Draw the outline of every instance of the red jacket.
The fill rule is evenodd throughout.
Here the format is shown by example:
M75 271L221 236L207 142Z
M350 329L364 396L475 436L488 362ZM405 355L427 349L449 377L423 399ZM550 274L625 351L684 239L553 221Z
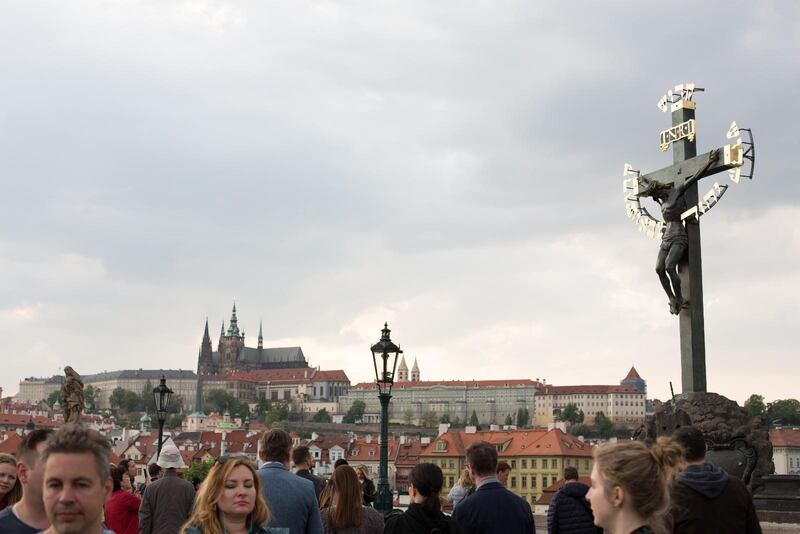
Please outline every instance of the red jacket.
M111 498L106 502L104 507L105 517L105 522L108 529L113 531L117 534L139 534L139 530L138 513L141 501L139 497L123 490L119 490L112 493Z

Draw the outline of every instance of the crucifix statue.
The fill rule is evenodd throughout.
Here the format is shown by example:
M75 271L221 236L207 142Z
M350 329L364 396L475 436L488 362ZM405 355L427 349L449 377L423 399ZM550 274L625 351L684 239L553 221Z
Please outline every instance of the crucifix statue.
M706 384L702 274L699 218L717 203L729 186L717 183L700 199L698 192L698 182L704 178L727 170L732 181L738 184L745 158L751 163L748 178L752 178L755 155L751 130L732 124L728 132L728 138L739 137L742 132L747 133L748 141L741 140L697 156L696 147L695 102L691 99L695 91L703 91L692 84L683 84L668 92L658 103L660 109L672 111L672 127L661 132L660 147L662 151L673 148L673 165L644 175L633 170L631 165L625 164L625 175L635 174L634 178L624 180L626 210L629 216L636 221L642 231L653 237L661 237L662 241L657 258L656 271L662 286L667 295L670 312L679 317L683 392L706 392ZM656 220L639 202L640 197L652 197L659 205L664 220Z

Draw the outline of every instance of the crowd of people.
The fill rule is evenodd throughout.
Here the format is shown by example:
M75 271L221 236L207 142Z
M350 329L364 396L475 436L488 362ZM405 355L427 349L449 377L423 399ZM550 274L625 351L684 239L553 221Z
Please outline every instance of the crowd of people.
M307 446L293 448L290 436L282 430L267 430L260 439L260 468L243 455L223 455L216 460L202 484L192 484L177 473L187 467L174 444L163 447L156 463L149 467L150 482L144 488L134 486L135 464L127 460L111 466L111 444L96 431L70 423L56 431L37 429L25 435L14 456L0 454L0 534L480 534L535 533L534 518L529 503L505 487L510 465L498 460L496 445L482 441L473 443L466 449L466 468L446 498L455 505L450 517L442 511L443 473L432 463L420 463L409 473L409 505L406 511L395 510L385 517L371 506L376 497L375 486L363 466L352 467L339 459L328 482L311 473L313 462ZM590 487L580 482L576 468L565 468L565 482L550 504L547 521L549 533L665 534L670 533L761 533L751 497L743 483L705 461L705 440L698 429L686 427L650 446L636 440L605 444L595 450Z

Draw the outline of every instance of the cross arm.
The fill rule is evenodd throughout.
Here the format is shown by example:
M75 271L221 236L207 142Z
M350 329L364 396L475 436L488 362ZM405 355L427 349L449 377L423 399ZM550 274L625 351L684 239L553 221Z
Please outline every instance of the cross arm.
M655 181L664 184L682 184L708 165L708 168L697 178L713 175L742 165L741 155L724 147L708 152L641 176L641 181L645 183ZM718 158L709 165L709 159L712 152L718 152Z

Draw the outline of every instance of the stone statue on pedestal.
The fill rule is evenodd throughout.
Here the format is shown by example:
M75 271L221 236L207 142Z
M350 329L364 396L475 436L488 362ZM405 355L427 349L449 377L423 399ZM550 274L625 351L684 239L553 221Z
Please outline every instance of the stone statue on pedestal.
M79 374L69 366L64 368L65 376L65 382L61 389L60 395L60 399L64 415L64 422L80 424L81 420L81 416L84 409L84 396L83 392L84 386Z

